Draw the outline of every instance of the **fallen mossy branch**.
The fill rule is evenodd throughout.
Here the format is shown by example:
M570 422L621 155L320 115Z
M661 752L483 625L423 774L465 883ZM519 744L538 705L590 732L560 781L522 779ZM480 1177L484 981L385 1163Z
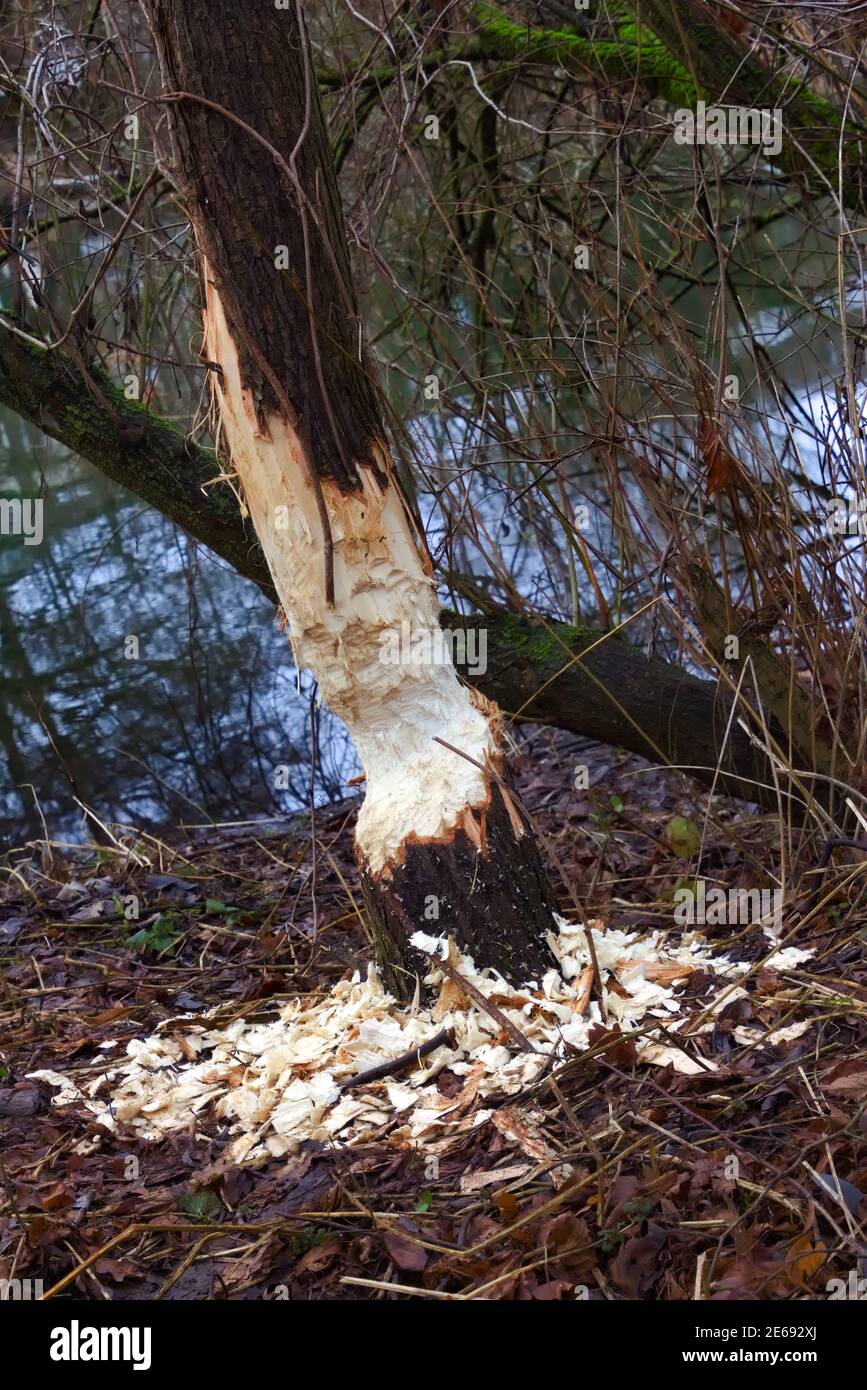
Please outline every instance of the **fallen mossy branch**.
M491 4L475 4L473 12L478 26L477 37L490 57L555 66L576 77L599 79L618 85L640 84L657 96L677 104L688 104L695 100L696 90L688 70L674 58L668 48L647 27L640 31L632 24L620 29L615 37L606 40L594 39L570 31L539 28L514 22Z
M531 620L502 610L466 617L445 611L441 620L448 629L486 630L487 668L483 674L470 674L465 663L457 663L467 679L508 713L524 720L550 725L642 755L653 762L679 767L702 786L714 785L717 792L771 806L778 805L771 762L757 741L732 717L734 696L725 683L696 677L679 666L648 655L619 635L548 620Z
M782 111L783 138L778 160L782 168L797 179L808 194L822 196L836 193L840 184L844 203L857 208L865 207L865 185L863 176L865 131L848 118L848 136L840 109L812 89L805 77L793 77L790 63L775 72L757 56L755 46L722 25L720 15L701 0L641 0L633 6L637 20L635 34L651 32L656 43L660 41L692 78L694 97L713 102Z
M88 378L66 354L42 350L0 325L0 402L73 452L88 460L110 479L129 489L218 555L276 601L266 565L253 530L245 526L235 498L227 487L212 484L222 471L215 453L196 444L174 425L139 402L130 399L97 367L88 368Z

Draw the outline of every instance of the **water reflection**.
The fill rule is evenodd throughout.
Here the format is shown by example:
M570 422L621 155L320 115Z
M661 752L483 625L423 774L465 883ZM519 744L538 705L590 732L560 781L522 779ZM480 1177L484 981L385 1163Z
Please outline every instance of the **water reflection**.
M40 810L53 836L79 838L86 833L79 801L106 820L156 828L175 823L278 815L308 805L310 790L310 681L298 683L287 644L275 628L272 608L256 590L146 506L7 411L0 416L0 496L42 497L45 536L41 545L25 545L21 535L0 537L0 836L6 848L42 831ZM358 770L342 727L323 713L312 785L317 802L345 795L344 779Z

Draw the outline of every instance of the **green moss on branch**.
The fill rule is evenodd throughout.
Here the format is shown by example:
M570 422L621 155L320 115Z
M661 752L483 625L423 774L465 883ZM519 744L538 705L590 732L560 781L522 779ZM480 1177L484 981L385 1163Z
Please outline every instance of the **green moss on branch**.
M536 29L514 22L490 4L481 3L474 6L478 39L490 56L497 54L500 58L558 66L572 75L622 85L638 82L664 99L679 104L688 104L695 100L695 87L687 71L647 28L640 30L634 25L622 25L615 40L590 39L566 30Z
M784 134L778 165L812 195L826 195L839 187L841 149L843 201L850 207L864 208L867 196L862 150L867 132L853 126L849 135L844 134L842 112L803 82L793 83L790 70L775 75L738 37L726 31L699 0L642 0L634 18L619 23L613 40L596 40L565 30L553 30L518 24L488 2L473 6L477 26L473 57L558 66L573 76L620 86L636 82L648 96L678 107L692 108L700 100L783 111Z

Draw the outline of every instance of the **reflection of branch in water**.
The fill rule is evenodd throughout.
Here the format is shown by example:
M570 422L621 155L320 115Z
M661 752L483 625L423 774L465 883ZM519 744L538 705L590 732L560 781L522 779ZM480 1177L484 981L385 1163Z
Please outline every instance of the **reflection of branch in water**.
M57 758L60 769L66 778L72 791L74 799L84 813L90 831L96 842L106 846L112 844L112 839L97 816L88 806L82 796L74 775L69 766L64 751L68 754L71 750L70 745L53 722L50 715L46 715L43 708L37 705L31 694L27 693L37 719L44 732Z

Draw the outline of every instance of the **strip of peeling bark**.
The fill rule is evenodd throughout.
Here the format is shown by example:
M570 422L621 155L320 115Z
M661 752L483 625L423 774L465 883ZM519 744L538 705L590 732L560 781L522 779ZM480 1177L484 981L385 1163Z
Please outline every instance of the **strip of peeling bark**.
M408 937L421 927L451 934L484 965L492 965L513 981L539 975L554 962L547 939L553 906L534 837L505 779L495 707L462 684L450 662L394 663L387 659L387 638L396 631L437 629L438 605L426 547L392 470L376 389L363 351L336 181L300 8L240 7L232 0L141 0L159 55L171 138L172 176L190 215L202 275L206 353L222 369L214 381L219 423L288 623L296 662L316 675L324 702L345 721L366 771L366 794L356 828L356 845L381 966L391 987L401 995L412 993L416 965Z

